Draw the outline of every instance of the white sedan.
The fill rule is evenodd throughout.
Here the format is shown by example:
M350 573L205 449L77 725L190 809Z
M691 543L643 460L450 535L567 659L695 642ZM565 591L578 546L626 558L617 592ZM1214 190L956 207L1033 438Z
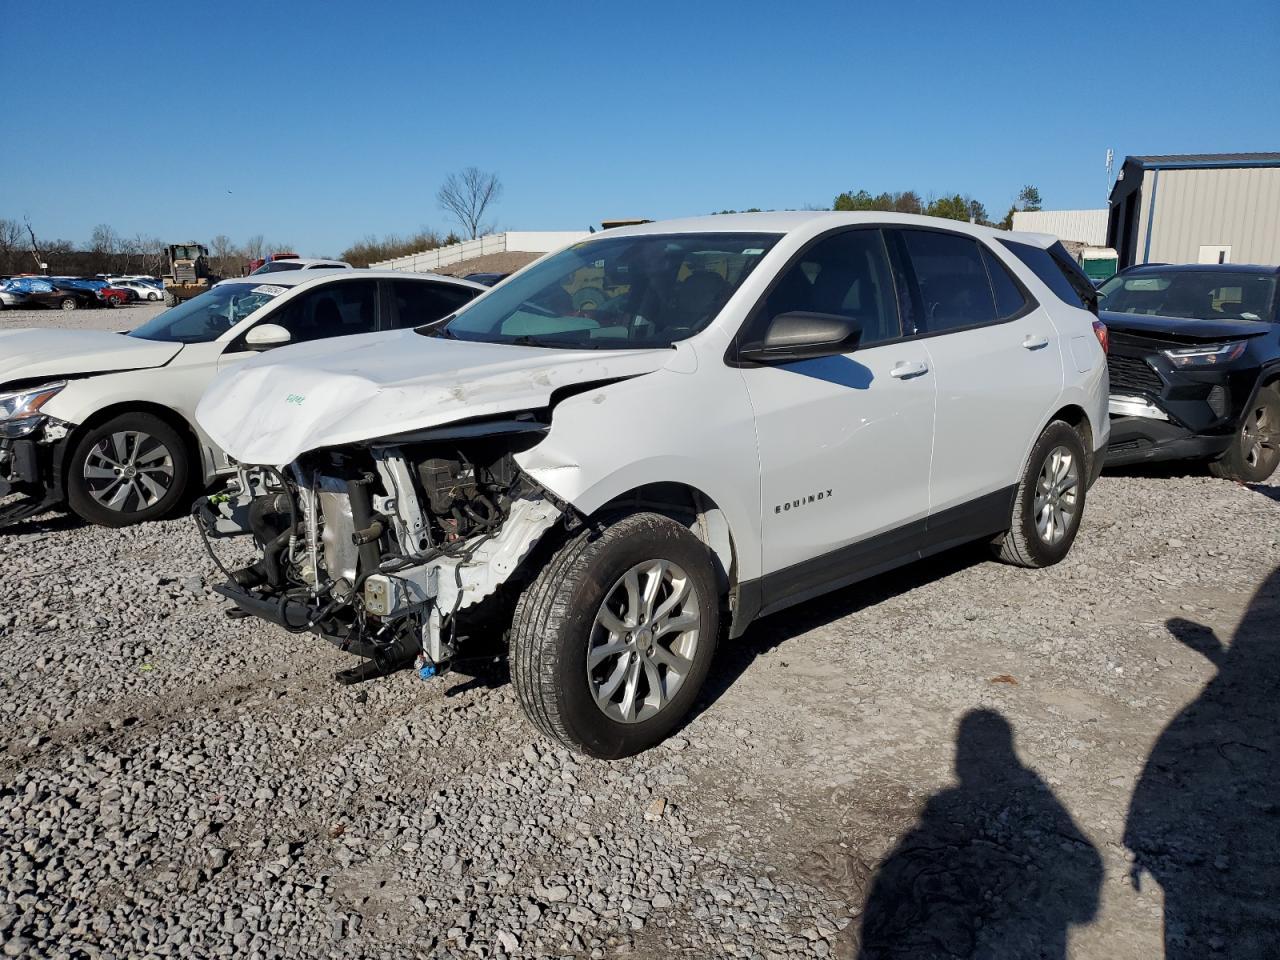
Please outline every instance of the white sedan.
M58 329L23 329L0 332L0 498L15 492L28 496L0 507L0 527L64 503L85 520L108 526L124 526L173 513L193 486L207 484L230 467L226 456L196 424L193 410L214 375L272 347L328 338L355 337L430 323L446 316L488 289L479 284L444 276L348 270L294 272L224 281L127 333Z
M110 286L131 290L136 293L140 301L159 301L163 296L163 290L155 285L139 280L125 279L109 280Z

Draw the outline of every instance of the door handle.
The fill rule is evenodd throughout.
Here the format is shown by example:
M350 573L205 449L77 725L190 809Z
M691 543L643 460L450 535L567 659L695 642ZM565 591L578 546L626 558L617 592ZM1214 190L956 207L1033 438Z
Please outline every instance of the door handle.
M890 371L891 376L898 379L907 379L922 375L928 372L929 368L927 364L923 362L899 362Z
M1022 347L1028 350L1034 351L1048 346L1049 341L1045 337L1028 334L1022 343Z

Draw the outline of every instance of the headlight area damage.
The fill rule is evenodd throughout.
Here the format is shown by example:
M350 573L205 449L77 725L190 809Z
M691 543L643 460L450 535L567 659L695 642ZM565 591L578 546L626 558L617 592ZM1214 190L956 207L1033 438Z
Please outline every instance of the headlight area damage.
M12 495L24 495L21 499L0 506L0 529L37 515L62 502L65 496L62 486L63 464L71 426L40 412L42 406L67 386L64 380L0 393L0 499Z
M398 669L421 657L424 677L443 671L456 662L468 630L501 610L503 587L540 539L568 510L522 472L513 457L543 438L548 425L531 416L450 425L306 454L284 469L244 465L229 491L198 501L194 513L216 562L228 579L214 589L234 602L241 614L263 617L293 632L313 632L372 663L338 674L338 679L352 683ZM219 562L209 537L251 533L261 554L253 563L233 571Z

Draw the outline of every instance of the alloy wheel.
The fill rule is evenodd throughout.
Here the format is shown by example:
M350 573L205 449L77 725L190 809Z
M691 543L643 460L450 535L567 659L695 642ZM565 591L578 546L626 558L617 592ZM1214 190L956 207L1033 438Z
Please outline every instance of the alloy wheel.
M1257 468L1270 466L1273 470L1280 457L1280 423L1277 423L1270 405L1260 404L1246 417L1242 430L1242 439L1245 461L1250 467Z
M1078 505L1080 474L1077 458L1066 446L1057 446L1050 451L1043 464L1036 482L1034 504L1034 512L1037 534L1044 543L1051 546L1060 542L1066 535L1073 521Z
M93 499L108 509L119 512L135 513L154 506L166 496L173 484L175 475L172 453L164 444L147 433L129 430L113 433L103 437L91 448L84 461L83 472L86 488Z
M608 591L593 624L587 659L587 673L592 695L598 707L613 720L628 724L647 720L663 710L692 671L699 640L700 612L698 591L684 569L669 561L654 559L632 566Z

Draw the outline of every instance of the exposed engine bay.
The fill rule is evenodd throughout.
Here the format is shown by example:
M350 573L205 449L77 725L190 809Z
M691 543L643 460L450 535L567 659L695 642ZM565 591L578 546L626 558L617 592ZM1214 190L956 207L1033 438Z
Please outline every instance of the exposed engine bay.
M228 579L215 589L232 600L243 614L264 617L294 632L319 633L343 649L390 669L421 657L429 673L445 669L455 659L462 636L458 622L484 609L546 531L570 512L520 470L513 456L540 441L547 425L529 417L453 425L402 436L307 453L286 468L242 465L228 491L198 502L195 515L214 560ZM223 565L208 538L251 533L260 553L254 563L232 570Z

